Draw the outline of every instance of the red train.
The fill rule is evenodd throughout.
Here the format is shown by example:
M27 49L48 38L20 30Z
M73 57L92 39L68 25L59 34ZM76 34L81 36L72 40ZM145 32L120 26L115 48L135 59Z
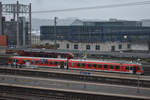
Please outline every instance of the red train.
M143 66L142 68L141 64L137 63L121 62L109 61L90 60L78 59L68 59L54 58L50 58L34 57L26 57L17 56L13 57L10 57L8 63L10 65L14 66L18 66L23 67L21 66L32 67L46 67L57 68L68 69L72 69L89 70L100 71L111 72L126 73L139 74L143 74Z
M68 52L42 52L28 51L18 51L18 55L20 56L24 56L35 57L40 57L53 58L62 58L73 59L74 57L72 53Z

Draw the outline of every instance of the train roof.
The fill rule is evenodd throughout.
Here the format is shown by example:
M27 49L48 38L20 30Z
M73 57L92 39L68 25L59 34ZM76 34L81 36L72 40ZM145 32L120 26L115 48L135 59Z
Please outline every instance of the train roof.
M72 54L73 55L71 52L65 51L51 50L43 49L45 50L41 49L30 49L32 50L28 49L30 50L21 50L24 52L37 53L52 53L65 54Z
M97 62L110 63L123 64L136 64L141 65L141 63L130 61L123 61L119 60L121 61L116 60L112 61L111 59L111 61L105 60L99 60L85 59L70 59L73 61L77 61L90 62Z

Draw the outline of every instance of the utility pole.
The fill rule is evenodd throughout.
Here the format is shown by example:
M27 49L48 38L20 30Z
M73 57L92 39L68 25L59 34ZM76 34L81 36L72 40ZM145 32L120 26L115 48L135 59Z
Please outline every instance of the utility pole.
M56 36L57 32L56 34L56 28L57 20L56 22L57 18L58 17L54 17L54 48L56 51L57 47L56 38L57 34Z
M31 19L32 21L31 17L32 19L31 12L31 4L30 2L29 9L29 38L28 36L29 40L29 44L30 48L32 44L31 41L31 34L32 28L32 24Z
M17 0L17 25L16 30L17 42L17 49L20 45L19 40L19 2Z
M2 35L2 3L0 1L0 35Z

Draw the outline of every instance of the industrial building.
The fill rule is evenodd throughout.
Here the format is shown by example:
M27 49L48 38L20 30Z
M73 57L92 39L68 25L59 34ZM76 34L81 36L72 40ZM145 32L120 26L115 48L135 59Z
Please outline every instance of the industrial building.
M16 29L17 25L17 22L12 20L13 21L3 21L2 24L3 22L2 27L3 25L2 30L2 35L8 36L7 37L7 45L11 47L16 47L17 43L17 27ZM25 19L24 17L19 17L19 44L20 46L24 46L29 44L28 37L28 24Z
M5 37L6 42L5 45L9 47L18 47L16 48L25 47L29 47L31 44L31 2L29 5L19 4L19 1L17 1L16 4L2 4L2 2L0 2L0 36L5 36L6 38ZM27 19L27 15L28 13L28 17ZM2 39L1 37L0 39ZM1 44L0 46L2 46ZM4 46L4 43L3 44Z
M140 50L149 51L150 49L150 27L146 27L142 26L142 22L138 21L115 20L113 19L112 19L108 21L83 21L78 19L68 25L65 25L65 26L57 24L55 28L55 26L41 26L40 29L40 34L41 44L47 44L45 43L53 44L56 38L58 46L60 47L57 49L79 50L98 51L116 51L135 50Z

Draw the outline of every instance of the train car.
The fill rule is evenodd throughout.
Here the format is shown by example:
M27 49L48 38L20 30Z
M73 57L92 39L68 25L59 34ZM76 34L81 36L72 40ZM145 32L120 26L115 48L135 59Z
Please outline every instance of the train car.
M62 58L73 59L74 57L72 53L68 52L42 52L28 51L19 51L18 54L20 56L24 56L35 57L39 57L52 58Z
M75 69L90 70L98 71L111 72L125 73L138 74L143 74L143 69L141 65L142 64L130 62L116 61L107 61L91 60L78 59L74 60L76 59L73 59L69 60L69 65L68 63L69 69Z
M48 67L55 68L72 69L88 70L97 71L111 72L124 73L139 74L143 74L143 69L141 65L142 64L130 62L110 61L106 61L92 60L76 59L69 59L55 58L51 58L35 57L26 57L16 56L14 57L10 57L8 63L9 65L14 66L22 66L37 67Z
M63 68L67 69L67 59L57 58L49 58L35 57L31 57L17 56L13 56L15 57L10 57L8 60L8 65L12 66L13 67L33 67L35 68L40 67L44 67L59 68Z

